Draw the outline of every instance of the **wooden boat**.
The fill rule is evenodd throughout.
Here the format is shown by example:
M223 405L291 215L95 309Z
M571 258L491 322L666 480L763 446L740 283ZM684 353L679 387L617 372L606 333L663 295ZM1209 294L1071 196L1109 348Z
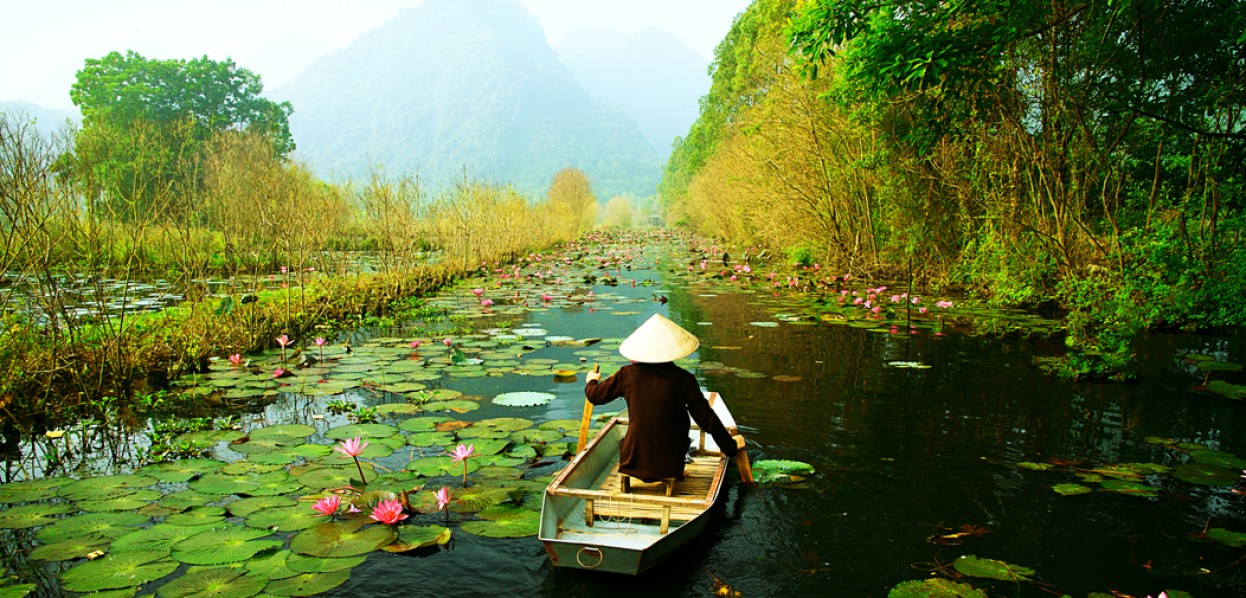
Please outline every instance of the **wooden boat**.
M620 443L629 426L625 412L608 421L589 443L547 487L543 500L539 534L551 561L556 566L636 575L661 562L701 532L710 518L710 509L718 499L723 488L729 459L720 450L710 435L701 431L690 418L689 434L694 448L691 463L685 467L685 479L661 481L647 484L633 478L621 477L618 471ZM728 431L737 435L736 424L724 401L715 393L706 393L707 400Z

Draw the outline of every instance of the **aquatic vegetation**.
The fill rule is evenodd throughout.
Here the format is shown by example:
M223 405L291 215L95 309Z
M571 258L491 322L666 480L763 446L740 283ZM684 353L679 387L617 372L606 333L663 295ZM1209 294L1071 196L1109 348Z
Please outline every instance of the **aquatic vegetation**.
M463 486L466 487L467 483L468 468L467 463L467 459L477 455L473 444L459 444L453 450L448 453L454 462L463 462Z
M326 516L333 518L337 513L341 505L341 497L336 494L329 494L314 503L312 507L318 513L316 516Z
M374 507L372 512L368 517L386 525L392 525L408 518L407 514L403 513L403 508L401 503L396 498L382 501Z

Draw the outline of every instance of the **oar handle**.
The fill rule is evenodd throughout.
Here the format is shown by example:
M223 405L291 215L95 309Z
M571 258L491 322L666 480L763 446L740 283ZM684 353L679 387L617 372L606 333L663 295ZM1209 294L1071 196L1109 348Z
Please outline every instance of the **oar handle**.
M578 438L576 455L583 451L587 441L593 409L593 404L586 398L584 405ZM600 365L595 365L593 369L593 373L600 373Z

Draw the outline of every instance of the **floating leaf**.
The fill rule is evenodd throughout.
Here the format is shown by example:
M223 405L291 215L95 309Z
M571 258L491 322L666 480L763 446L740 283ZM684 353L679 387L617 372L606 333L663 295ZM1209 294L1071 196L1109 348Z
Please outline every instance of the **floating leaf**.
M362 555L340 558L332 558L308 556L292 552L286 561L286 567L297 573L327 573L352 569L366 560L366 555Z
M1246 385L1237 385L1221 380L1212 380L1206 386L1207 390L1218 395L1228 398L1238 400L1246 400Z
M1153 497L1157 495L1157 489L1148 485L1132 481L1116 479L1107 479L1101 482L1102 489L1122 494L1146 497Z
M330 557L345 557L368 553L390 543L397 537L397 533L390 526L378 525L359 529L363 521L347 521L345 522L328 522L303 531L292 538L290 548L296 553L313 556Z
M247 598L258 595L270 581L268 579L253 575L248 575L246 569L217 567L188 573L169 582L160 587L156 594L161 598Z
M179 563L166 559L166 553L158 551L136 551L123 553L114 553L93 561L86 561L66 571L61 577L63 589L75 592L92 592L102 590L135 587L162 578L177 569Z
M184 563L199 565L216 565L244 561L264 550L282 546L282 540L260 540L270 534L268 531L232 526L197 534L173 545L173 558Z
M1021 468L1036 471L1045 471L1054 469L1054 465L1047 463L1025 462L1020 462L1016 465Z
M111 547L114 552L144 550L161 550L168 554L174 545L192 536L219 528L219 526L182 526L163 523L148 528L131 531L113 541Z
M346 582L350 578L351 570L344 570L330 573L304 573L289 578L271 581L265 589L265 593L278 596L310 596L326 592L335 588Z
M449 542L451 535L451 529L438 526L420 526L409 525L400 527L398 539L381 549L387 552L407 552L435 545L443 545Z
M540 514L536 512L514 505L498 505L484 510L476 514L485 521L469 521L462 524L461 529L465 532L480 536L496 538L514 538L537 535L540 522Z
M556 396L550 393L526 391L502 393L493 399L493 403L499 405L515 407L530 407L546 405L553 400Z
M363 440L367 440L375 438L384 438L396 435L400 431L396 427L383 424L365 423L367 424L353 424L342 426L328 430L325 434L326 438L337 440L351 439L357 437Z
M1173 470L1173 476L1189 483L1203 485L1232 485L1240 479L1240 471L1231 470L1197 463L1190 463L1179 466Z
M145 523L150 519L146 516L134 513L91 513L60 520L54 524L40 529L36 536L41 541L45 543L52 543L77 537L94 536L106 538L111 540L129 532L131 527Z
M107 539L95 536L86 536L88 537L73 538L37 547L30 552L30 558L47 561L60 561L71 560L83 557L109 544Z
M315 433L317 429L312 426L304 424L283 424L263 427L251 431L250 436L252 440L276 437L284 437L305 438Z
M812 475L815 469L809 464L797 461L783 460L762 460L753 464L754 479L758 484L781 483L795 480L792 476Z
M67 504L61 503L35 503L32 504L10 507L0 513L0 528L9 529L24 529L49 525L57 521L53 516L75 512L75 508Z
M1246 460L1227 452L1207 450L1196 450L1189 453L1191 458L1197 463L1213 467L1240 470L1246 469Z
M182 526L196 526L217 524L225 521L225 509L217 506L200 506L183 513L168 516L165 521L167 524Z
M304 530L323 522L322 518L315 517L316 513L308 506L297 505L292 506L261 509L249 515L245 521L245 525L249 527L283 532Z
M7 504L44 500L56 496L58 488L74 481L69 478L42 478L33 480L27 480L0 485L0 503Z
M131 488L141 488L151 486L159 482L159 480L149 476L130 474L131 475L100 476L83 479L71 483L61 487L58 491L59 496L71 500L95 500L116 497L117 490Z
M888 594L888 598L989 598L986 593L965 583L938 578L921 580L914 580L901 583L891 589Z
M258 483L250 480L221 474L213 474L200 477L189 484L190 488L204 494L217 495L246 494L259 487Z
M292 498L284 496L259 496L237 500L225 506L233 516L246 517L256 511L272 507L290 507L298 504L296 500Z
M956 570L963 575L974 577L993 579L1012 582L1027 580L1034 575L1034 570L1032 569L992 559L982 559L972 555L965 555L954 561L953 565Z
M1246 547L1246 533L1233 532L1223 528L1212 528L1205 533L1207 539L1236 548Z
M138 473L149 476L153 476L165 482L187 482L198 476L218 469L226 465L224 462L211 459L181 459L183 460L156 463L149 465L138 470Z
M1070 496L1091 493L1092 489L1084 485L1071 483L1052 485L1052 490L1063 496Z
M355 478L359 475L357 468L337 467L320 467L306 472L298 477L299 482L309 488L316 490L346 486L359 483ZM371 463L362 462L361 465L368 482L375 480L376 474Z

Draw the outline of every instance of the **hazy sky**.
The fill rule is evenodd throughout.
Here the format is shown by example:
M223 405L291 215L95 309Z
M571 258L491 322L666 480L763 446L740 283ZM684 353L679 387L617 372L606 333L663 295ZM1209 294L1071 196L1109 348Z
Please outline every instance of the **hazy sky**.
M232 58L237 64L260 74L268 90L288 82L316 57L348 45L359 35L379 26L402 9L420 4L419 0L0 0L0 101L21 100L53 108L71 108L68 91L85 60L116 51L134 50L148 58L190 58L206 55L214 59ZM667 29L707 59L712 58L713 50L729 29L735 15L749 5L751 0L518 0L540 21L553 44L577 26L611 27L630 34L647 25Z

